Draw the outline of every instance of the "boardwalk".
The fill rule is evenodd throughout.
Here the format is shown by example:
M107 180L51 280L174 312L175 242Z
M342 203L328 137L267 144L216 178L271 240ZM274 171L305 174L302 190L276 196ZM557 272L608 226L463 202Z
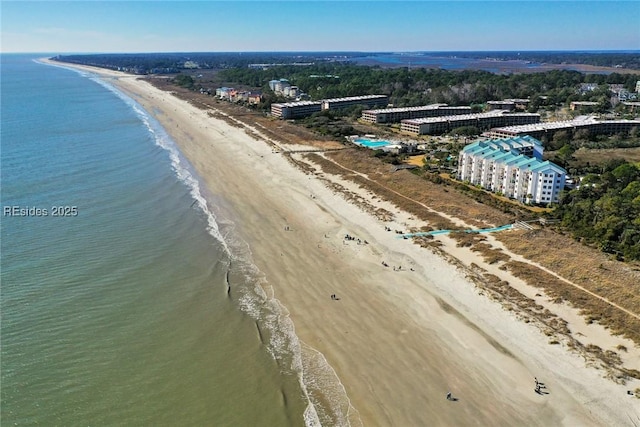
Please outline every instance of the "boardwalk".
M482 233L497 232L512 229L514 225L512 224L508 224L502 226L490 228L482 229L456 230L436 230L425 232L410 233L404 234L399 234L397 238L405 238L405 239L413 237L430 236L446 234L453 232L478 233Z

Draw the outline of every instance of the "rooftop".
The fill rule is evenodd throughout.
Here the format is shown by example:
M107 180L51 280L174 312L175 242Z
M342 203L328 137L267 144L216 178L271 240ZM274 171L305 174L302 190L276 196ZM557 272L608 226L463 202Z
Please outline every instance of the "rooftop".
M448 120L457 121L461 121L471 119L476 119L496 117L507 116L539 116L539 114L533 113L513 113L506 110L495 110L489 112L472 114L456 115L436 117L409 119L402 120L402 123L417 124L437 123Z

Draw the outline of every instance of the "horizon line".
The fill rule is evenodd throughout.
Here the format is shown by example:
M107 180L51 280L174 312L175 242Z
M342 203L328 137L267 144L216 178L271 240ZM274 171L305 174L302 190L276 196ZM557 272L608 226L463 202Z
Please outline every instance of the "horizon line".
M382 50L378 51L372 50L274 50L260 50L214 51L187 51L117 51L73 52L72 51L64 52L29 51L13 52L0 52L0 54L39 54L62 55L88 55L111 54L201 54L207 53L216 54L265 54L269 53L288 54L297 53L320 54L332 53L333 54L347 53L352 54L362 53L367 54L403 54L426 53L640 53L640 49L541 49L511 50L499 50L392 50Z

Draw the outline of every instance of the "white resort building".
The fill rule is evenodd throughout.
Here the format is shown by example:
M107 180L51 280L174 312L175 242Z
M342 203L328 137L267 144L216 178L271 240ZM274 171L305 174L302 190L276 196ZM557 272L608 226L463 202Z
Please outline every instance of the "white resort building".
M271 104L271 114L276 117L283 119L292 119L305 117L322 110L322 104L318 101L297 101L299 102L277 103Z
M455 115L449 116L406 119L401 121L401 131L412 135L437 134L445 133L459 127L470 126L474 126L481 130L499 126L536 123L540 123L540 115L535 113L514 113L503 110L494 110L484 113Z
M384 95L365 95L351 97L324 99L317 101L303 101L283 103L275 103L271 105L271 114L275 117L283 119L292 119L306 117L323 110L334 110L349 107L355 105L364 105L368 108L376 106L386 106L388 102L388 96Z
M584 130L588 131L590 135L611 134L626 132L630 132L635 128L640 129L640 120L636 119L632 120L611 120L599 121L593 116L581 116L571 120L528 124L512 125L493 128L486 134L490 137L505 138L524 135L528 135L538 138L552 138L555 133L559 131L566 131L573 135L577 130Z
M356 105L364 105L368 108L379 106L386 106L388 103L388 95L364 95L362 96L357 96L337 98L325 99L321 99L322 106L322 110L332 110L344 108Z
M362 111L361 119L368 122L380 124L383 123L395 123L405 119L411 119L442 116L455 115L470 114L472 110L470 106L452 107L445 104L433 104L423 106L390 108L366 110Z
M514 138L477 141L463 148L459 154L458 171L458 179L475 185L479 185L485 189L525 203L537 203L542 204L557 203L560 191L564 188L566 177L566 170L548 161L542 161L543 148L541 142L529 136L523 136Z

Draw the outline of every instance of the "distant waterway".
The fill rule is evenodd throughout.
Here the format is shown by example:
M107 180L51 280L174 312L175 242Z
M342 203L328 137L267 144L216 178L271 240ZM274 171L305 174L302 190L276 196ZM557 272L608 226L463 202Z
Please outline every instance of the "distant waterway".
M475 58L422 53L392 53L382 54L377 53L373 54L349 59L360 65L375 65L383 67L402 67L431 68L449 70L482 70L497 74L543 72L556 69L571 70L595 74L608 74L618 71L613 68L593 67L577 64L546 64L523 60L503 60L488 58Z

